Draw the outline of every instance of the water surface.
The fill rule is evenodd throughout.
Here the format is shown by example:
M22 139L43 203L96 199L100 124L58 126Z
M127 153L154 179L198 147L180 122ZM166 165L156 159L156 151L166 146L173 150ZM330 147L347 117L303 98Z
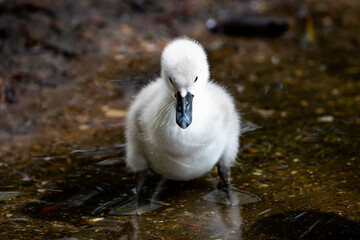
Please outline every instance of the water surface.
M330 2L313 6L313 12L316 40L304 45L302 39L307 30L302 30L297 18L293 18L296 26L280 38L253 38L231 37L208 33L204 27L201 31L189 30L187 34L196 37L208 51L212 78L226 87L234 97L246 127L253 128L241 136L241 151L238 156L238 162L232 169L233 187L258 195L263 201L237 206L227 206L204 201L201 197L214 189L218 182L216 171L189 182L162 181L161 177L151 173L147 189L151 192L162 182L158 199L166 203L163 207L140 216L113 216L108 213L120 201L132 194L133 176L126 171L124 160L124 118L126 110L137 91L158 74L160 51L166 40L144 43L151 52L130 53L118 52L99 57L90 56L76 61L77 71L69 82L54 86L20 82L16 89L17 101L1 103L1 141L0 220L1 238L34 239L54 239L63 238L86 239L282 239L360 239L360 163L360 63L358 57L360 53L360 40L358 6L342 4L342 16ZM267 13L286 15L287 6L296 14L297 6L276 5ZM21 89L27 89L22 96Z

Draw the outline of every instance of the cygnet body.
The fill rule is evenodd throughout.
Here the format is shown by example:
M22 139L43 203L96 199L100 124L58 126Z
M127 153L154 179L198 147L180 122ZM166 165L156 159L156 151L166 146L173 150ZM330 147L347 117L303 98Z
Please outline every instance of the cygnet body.
M140 190L145 179L144 174L149 168L169 179L182 181L197 178L210 171L217 164L220 176L225 182L230 183L230 167L235 161L238 152L240 125L240 119L231 96L224 88L210 81L209 67L206 54L203 48L198 42L185 38L179 38L172 41L164 48L161 58L161 77L152 82L142 89L129 109L127 116L126 129L127 149L126 162L128 167L132 172L141 173L135 176L144 180L137 179L137 189Z

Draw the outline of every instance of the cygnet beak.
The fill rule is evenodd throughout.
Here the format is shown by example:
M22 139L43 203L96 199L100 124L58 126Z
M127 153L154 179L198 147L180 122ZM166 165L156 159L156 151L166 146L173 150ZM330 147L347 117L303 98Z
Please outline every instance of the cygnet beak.
M182 97L179 91L176 96L177 101L176 108L176 122L181 128L185 129L191 124L192 120L192 105L193 95L188 92L187 93L185 97Z

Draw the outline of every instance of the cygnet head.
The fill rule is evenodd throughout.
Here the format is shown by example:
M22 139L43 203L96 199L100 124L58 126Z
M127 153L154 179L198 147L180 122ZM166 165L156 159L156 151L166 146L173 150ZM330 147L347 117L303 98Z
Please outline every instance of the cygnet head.
M204 85L207 83L210 75L209 71L209 67L206 54L202 46L196 41L186 38L179 38L170 42L163 50L161 58L161 77L166 83L166 85L171 94L176 97L176 123L183 129L187 128L192 123L192 101L199 93Z

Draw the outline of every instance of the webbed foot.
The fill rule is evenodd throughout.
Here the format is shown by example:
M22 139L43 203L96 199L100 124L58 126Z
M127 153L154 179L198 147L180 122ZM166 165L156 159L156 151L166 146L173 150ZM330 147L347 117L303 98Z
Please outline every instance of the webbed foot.
M231 187L233 188L230 188L216 189L206 195L203 196L202 199L211 202L227 205L235 206L243 204L252 203L257 202L262 200L257 196L251 193L241 190Z
M135 197L130 197L119 204L112 209L109 213L111 215L139 215L155 210L166 204L164 202L148 199L137 198Z
M134 195L126 199L111 210L108 214L115 215L140 215L157 209L166 204L161 201L156 200L159 193L165 180L163 179L158 183L156 189L152 194L151 198L144 198L140 197L142 190L144 184L147 178L148 170L146 170L135 173L135 179L136 185L134 191Z
M231 182L231 171L230 166L225 166L219 163L217 166L218 170L218 174L221 179L223 183L223 186L217 189L202 197L202 199L212 202L228 205L234 206L261 201L259 197L251 193L232 187Z

